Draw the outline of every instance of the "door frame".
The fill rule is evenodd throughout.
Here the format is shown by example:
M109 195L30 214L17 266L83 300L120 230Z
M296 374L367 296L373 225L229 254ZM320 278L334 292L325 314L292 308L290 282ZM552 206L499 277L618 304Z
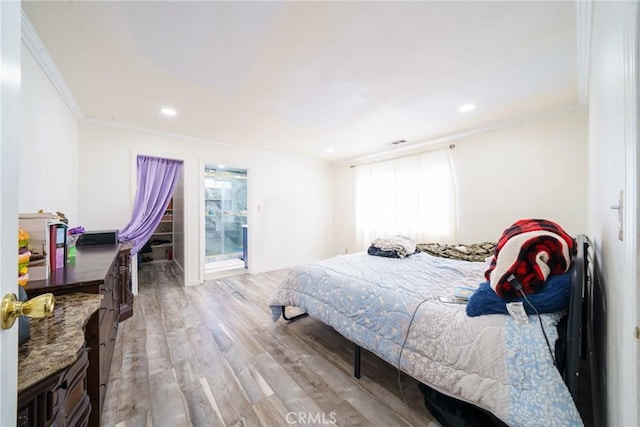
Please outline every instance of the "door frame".
M199 209L198 222L199 228L198 232L199 252L199 273L198 282L203 283L207 280L206 275L206 251L205 228L205 220L204 216L205 208L205 201L204 197L205 185L204 170L206 166L220 164L220 161L216 162L206 161L200 158L198 164L198 193ZM251 181L251 168L246 166L234 166L230 169L240 169L246 171L247 179L247 223L249 232L247 246L247 258L251 259L251 253L255 254L255 246L252 244L253 236L251 232L252 224L252 216L250 207L252 206L253 200ZM253 263L249 263L247 271L251 275L253 272L252 267Z

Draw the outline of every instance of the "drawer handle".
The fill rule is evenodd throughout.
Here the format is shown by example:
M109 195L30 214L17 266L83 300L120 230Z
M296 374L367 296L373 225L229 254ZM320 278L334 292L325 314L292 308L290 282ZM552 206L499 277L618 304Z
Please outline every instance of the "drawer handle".
M67 390L68 386L68 384L66 380L65 380L60 384L59 389Z
M106 342L102 342L101 344L100 342L100 346L106 346Z

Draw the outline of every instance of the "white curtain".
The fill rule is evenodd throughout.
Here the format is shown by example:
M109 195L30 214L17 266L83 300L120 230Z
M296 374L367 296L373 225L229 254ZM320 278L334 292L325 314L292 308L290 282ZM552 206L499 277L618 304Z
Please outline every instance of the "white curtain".
M417 243L432 242L453 243L456 238L456 222L455 189L448 148L395 159L356 166L356 229L359 249L365 250L375 238L401 234L414 239Z

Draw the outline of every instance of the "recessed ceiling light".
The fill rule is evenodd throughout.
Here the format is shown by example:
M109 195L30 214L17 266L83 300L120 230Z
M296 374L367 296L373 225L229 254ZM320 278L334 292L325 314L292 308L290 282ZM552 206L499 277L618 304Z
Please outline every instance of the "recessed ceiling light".
M175 116L177 115L177 111L175 109L167 107L165 107L161 109L161 113L167 116Z
M219 164L218 167L220 169L224 169L225 167L225 165L221 164Z
M327 147L325 151L328 153L333 153L335 151L334 148L330 147L328 149Z
M461 105L458 109L459 112L467 112L471 111L475 109L475 105L471 103L469 103L467 104Z

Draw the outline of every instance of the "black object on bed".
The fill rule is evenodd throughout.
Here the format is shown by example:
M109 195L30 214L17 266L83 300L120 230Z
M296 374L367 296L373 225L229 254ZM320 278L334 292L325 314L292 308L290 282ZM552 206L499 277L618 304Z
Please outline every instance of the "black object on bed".
M422 383L418 383L418 387L424 398L426 408L433 417L444 427L506 427L506 424L497 418L492 414L469 403L461 401L447 395L443 394L432 388Z

